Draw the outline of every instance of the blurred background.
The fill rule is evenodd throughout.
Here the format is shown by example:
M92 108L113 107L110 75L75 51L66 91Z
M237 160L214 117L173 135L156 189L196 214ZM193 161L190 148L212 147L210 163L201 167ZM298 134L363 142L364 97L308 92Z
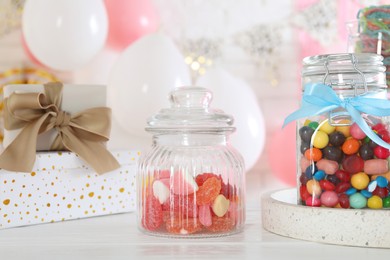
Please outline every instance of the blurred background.
M238 0L82 0L0 0L0 86L15 83L43 83L54 80L77 84L106 84L108 101L113 110L113 132L109 147L113 149L146 149L150 144L150 136L143 131L147 118L165 107L169 106L168 95L173 88L185 85L199 85L210 88L214 94L214 101L211 106L232 114L236 120L237 131L232 137L232 142L244 156L247 167L247 177L255 181L248 184L253 192L295 185L295 126L291 124L282 129L283 119L298 106L300 95L300 74L302 58L311 55L347 52L348 33L346 23L355 20L359 9L373 5L383 5L386 1L374 0Z

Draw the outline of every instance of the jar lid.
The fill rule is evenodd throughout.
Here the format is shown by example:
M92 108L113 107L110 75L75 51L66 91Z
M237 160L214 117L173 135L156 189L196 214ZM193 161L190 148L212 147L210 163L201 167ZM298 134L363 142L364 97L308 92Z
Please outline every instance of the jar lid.
M369 73L384 72L387 70L383 65L383 58L381 55L370 53L341 53L337 54L333 54L319 55L307 57L303 59L303 76L316 75L320 74L333 73L352 73L356 72Z
M213 109L209 107L212 100L212 92L206 88L194 86L178 87L170 92L169 99L171 104L171 108L164 108L157 114L148 119L147 123L148 125L145 129L150 132L228 132L232 132L236 128L232 126L234 120L232 116L224 113L222 110L217 109Z

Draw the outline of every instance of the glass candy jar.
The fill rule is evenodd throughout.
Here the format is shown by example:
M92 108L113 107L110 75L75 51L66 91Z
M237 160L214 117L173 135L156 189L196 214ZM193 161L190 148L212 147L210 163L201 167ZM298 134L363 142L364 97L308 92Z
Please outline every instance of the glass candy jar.
M374 54L338 54L307 57L303 61L302 83L304 92L300 109L287 117L286 122L297 120L297 166L298 204L313 206L348 208L370 208L374 209L390 207L389 184L390 177L389 166L389 153L390 143L389 127L390 103L387 99L387 89L382 56Z
M204 88L198 87L184 87L176 89L170 93L171 107L162 110L148 121L147 131L153 133L153 144L150 151L141 156L138 168L137 186L138 202L138 221L140 229L146 233L163 236L176 237L210 237L233 234L243 229L245 218L245 184L244 165L242 157L229 143L229 135L236 130L233 126L233 118L219 110L208 108L212 98L211 92Z
M382 55L384 57L383 64L387 69L386 76L388 85L390 85L390 5L384 5L382 6L371 6L360 9L357 16L358 20L352 21L347 23L348 39L348 52L361 53L374 53Z

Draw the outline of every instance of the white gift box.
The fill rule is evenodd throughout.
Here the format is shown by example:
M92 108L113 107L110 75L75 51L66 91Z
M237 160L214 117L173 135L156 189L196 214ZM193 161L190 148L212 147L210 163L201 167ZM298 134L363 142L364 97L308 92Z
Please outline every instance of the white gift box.
M72 115L80 112L86 109L97 107L106 107L106 85L83 85L63 84L62 99L62 103L61 108ZM44 85L38 84L15 84L5 86L3 90L4 95L4 99L8 97L14 92L21 93L26 93L30 92L37 93L44 93ZM53 129L39 135L37 141L37 151L45 151L49 150L57 134L57 130ZM4 135L3 144L4 148L8 146L23 129L10 130L4 129Z
M0 229L5 228L52 222L111 214L134 211L136 207L136 164L141 152L135 151L111 152L121 165L120 169L100 175L96 173L81 159L76 154L69 152L41 152L37 153L35 164L31 173L22 173L0 170Z

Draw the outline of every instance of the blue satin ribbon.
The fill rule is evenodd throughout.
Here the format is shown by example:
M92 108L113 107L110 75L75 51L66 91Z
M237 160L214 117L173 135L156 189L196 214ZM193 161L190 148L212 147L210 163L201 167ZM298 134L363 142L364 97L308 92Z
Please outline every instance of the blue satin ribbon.
M381 139L368 125L361 115L361 112L367 114L381 117L390 115L390 101L386 99L371 98L366 94L353 97L341 98L335 93L332 88L327 85L319 83L310 83L305 86L301 107L286 118L282 127L293 121L298 119L321 114L328 112L334 109L342 107L348 112L352 119L369 138L377 144L390 150L390 145Z

